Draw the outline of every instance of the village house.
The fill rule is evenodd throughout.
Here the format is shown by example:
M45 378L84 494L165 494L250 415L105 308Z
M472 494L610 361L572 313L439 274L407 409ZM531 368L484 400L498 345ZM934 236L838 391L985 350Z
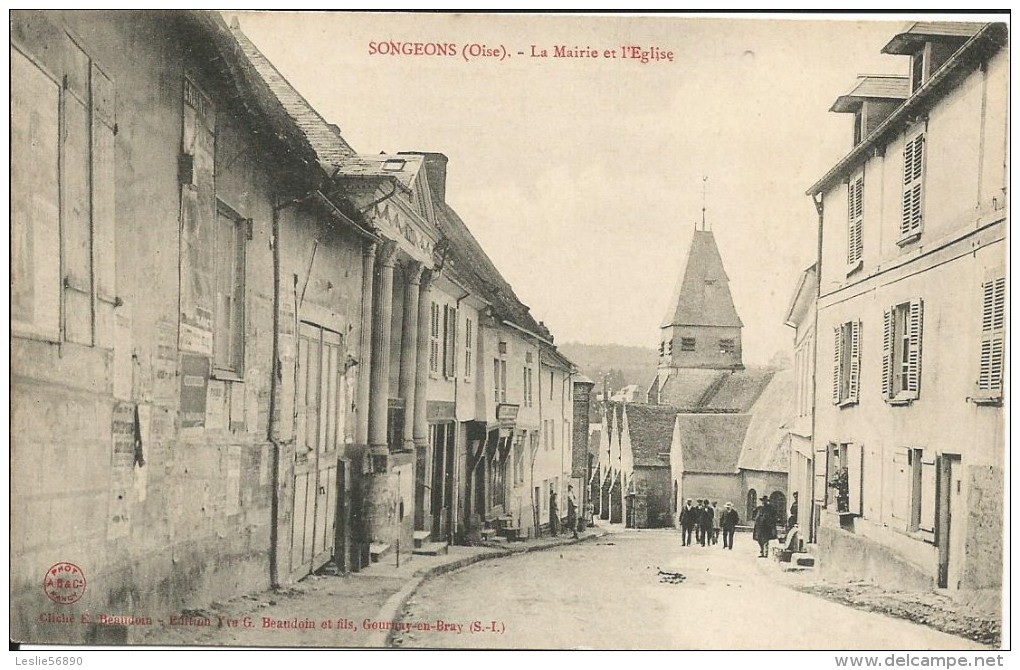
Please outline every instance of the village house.
M311 572L361 570L394 551L436 553L452 540L463 540L470 509L488 524L506 513L507 465L497 442L526 444L535 455L545 425L547 448L526 480L536 510L551 486L563 496L571 474L572 364L555 351L550 332L532 318L445 201L446 157L436 153L358 154L299 94L240 30L212 12L17 12L11 14L12 226L12 634L24 639L68 641L68 633L41 627L37 613L49 603L38 584L51 565L74 562L90 586L67 613L104 612L154 617L304 578ZM520 370L534 369L528 401L538 407L518 425L504 369L490 376L503 344L512 342ZM130 642L128 626L82 626L81 642ZM470 503L470 456L484 443L477 511Z
M816 313L814 308L818 288L816 266L812 265L801 273L785 319L786 325L795 329L794 342L794 402L793 419L789 422L790 445L789 478L788 483L791 500L797 494L798 504L797 524L802 531L801 539L814 543L814 525L810 521L816 517L814 497L814 453L812 441L815 356L814 318Z
M363 251L375 235L344 212L344 198L331 192L322 147L341 157L351 151L336 133L322 144L293 119L239 49L225 22L212 13L130 13L20 12L12 13L12 513L12 631L39 641L54 633L38 625L37 614L47 601L37 585L48 567L63 560L80 566L90 586L73 610L153 615L295 579L349 551L350 482L346 468L353 384L358 372ZM124 641L126 627L75 627L87 641Z
M816 516L811 523L822 568L907 588L943 587L955 591L998 593L1002 583L1004 456L1004 396L1009 64L1005 24L919 22L908 25L885 45L883 53L902 55L907 78L885 78L881 88L869 76L833 106L834 111L853 114L852 149L807 191L817 206L819 221L817 348L813 466ZM809 321L801 305L792 316L799 330Z

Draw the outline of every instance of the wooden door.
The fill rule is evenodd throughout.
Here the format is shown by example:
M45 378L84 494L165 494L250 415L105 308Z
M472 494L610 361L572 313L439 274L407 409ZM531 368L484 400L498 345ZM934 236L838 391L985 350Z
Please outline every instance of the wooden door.
M293 518L291 542L291 576L302 576L322 566L332 557L336 543L337 502L340 494L338 483L338 449L345 431L345 384L343 379L342 340L340 334L303 321L299 334L295 403L296 417Z

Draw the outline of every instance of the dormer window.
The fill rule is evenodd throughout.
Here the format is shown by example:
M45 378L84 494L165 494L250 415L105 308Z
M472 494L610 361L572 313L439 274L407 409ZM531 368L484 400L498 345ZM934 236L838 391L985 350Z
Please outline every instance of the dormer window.
M382 166L382 171L393 172L402 171L406 163L405 159L387 159Z
M930 43L926 43L924 47L920 49L912 55L911 68L911 83L910 90L911 94L917 91L928 77L929 74L927 66L928 65L926 56L930 50Z
M863 137L864 116L863 111L863 104L860 109L855 113L853 135L853 145L856 146L862 141Z

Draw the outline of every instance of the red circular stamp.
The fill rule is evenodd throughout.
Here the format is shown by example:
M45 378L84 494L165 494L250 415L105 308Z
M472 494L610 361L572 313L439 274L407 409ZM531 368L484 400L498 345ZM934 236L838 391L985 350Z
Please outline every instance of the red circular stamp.
M71 604L80 600L86 590L86 580L83 572L80 567L72 563L60 562L48 569L45 576L43 585L46 596L54 602L61 604Z

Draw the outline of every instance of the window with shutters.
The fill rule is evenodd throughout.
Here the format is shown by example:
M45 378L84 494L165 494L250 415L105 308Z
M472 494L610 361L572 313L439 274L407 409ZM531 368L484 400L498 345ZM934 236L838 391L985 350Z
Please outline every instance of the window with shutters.
M213 251L216 261L213 266L213 366L219 377L240 377L244 371L244 334L245 270L245 245L247 230L246 220L221 202L218 206L217 219L213 243Z
M527 407L532 407L534 402L533 383L533 370L530 366L526 365L523 368L523 404Z
M439 371L440 357L440 309L438 303L432 302L430 312L430 339L429 362L429 370L431 375L438 375Z
M457 309L450 305L445 305L443 317L443 333L444 333L442 350L443 352L443 375L448 379L456 378L457 368L456 336L457 332Z
M894 306L884 312L882 376L883 399L892 404L905 404L917 399L919 395L921 372L922 349L923 302L919 299Z
M977 383L977 390L972 400L979 403L1000 403L1003 395L1003 374L1005 350L1005 302L1006 282L1005 277L996 277L982 283L982 314L979 371Z
M506 403L507 395L507 362L496 357L493 361L494 399L497 404Z
M470 382L473 372L473 345L474 337L473 322L471 318L466 318L465 323L464 358L464 381Z
M921 235L923 219L923 186L925 143L924 133L918 133L906 141L903 152L903 187L901 219L898 244L903 245L916 241Z
M859 400L859 394L861 359L861 322L857 320L844 323L834 328L834 348L832 400L834 404L842 406L856 404Z
M56 342L65 341L112 348L113 312L116 305L114 230L115 89L113 81L69 35L59 31L58 43L49 45L54 53L37 54L59 70L48 69L27 50L10 47L10 162L11 324L14 335Z
M864 190L864 175L860 174L848 183L848 219L847 274L851 273L861 268L863 264L863 212Z

